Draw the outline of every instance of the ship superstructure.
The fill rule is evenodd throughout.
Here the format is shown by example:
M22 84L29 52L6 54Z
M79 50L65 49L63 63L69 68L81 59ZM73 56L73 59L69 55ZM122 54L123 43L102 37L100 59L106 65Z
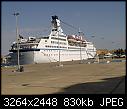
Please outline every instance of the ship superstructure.
M51 25L52 26L50 34L48 36L44 36L39 38L33 37L28 37L28 39L24 39L21 35L19 38L19 56L20 64L24 64L41 63L56 62L60 61L64 61L81 60L86 60L90 58L94 58L96 54L96 49L92 43L85 40L83 36L79 34L77 35L68 35L64 34L62 29L61 27L61 23L57 16L52 16ZM10 52L11 59L10 57L10 62L14 64L14 63L17 64L17 42L13 42L13 43L10 50L11 54Z

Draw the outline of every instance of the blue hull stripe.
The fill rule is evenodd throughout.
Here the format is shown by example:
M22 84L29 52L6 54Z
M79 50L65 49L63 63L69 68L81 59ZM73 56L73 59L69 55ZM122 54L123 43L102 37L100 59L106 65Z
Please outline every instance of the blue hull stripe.
M18 51L23 52L35 51L46 50L64 50L75 51L79 51L81 49L65 49L67 48L63 49L62 48L60 49L48 48L42 48L38 49L21 49ZM17 50L8 50L11 52L17 52ZM81 50L84 51L86 50Z

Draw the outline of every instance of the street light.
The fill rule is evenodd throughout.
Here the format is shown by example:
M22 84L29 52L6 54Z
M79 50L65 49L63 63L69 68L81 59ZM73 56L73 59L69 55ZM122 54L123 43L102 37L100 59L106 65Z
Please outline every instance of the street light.
M16 33L17 45L17 53L18 65L18 70L17 68L18 72L20 69L19 56L19 42L18 29L18 24L17 20L19 13L15 13L13 14L16 18Z
M79 27L79 31L78 34L79 32L80 42L80 63L82 63L82 59L81 46L81 32Z
M59 66L58 64L59 67L63 66L61 63L61 56L60 49L60 45L59 36L59 30L56 31L58 32L57 34L58 36L58 45L59 51L58 49L59 55L58 53L59 57ZM58 29L58 27L56 28Z
M60 61L62 61L60 60L60 41L59 41L59 31L57 30L58 31L58 48L59 48L59 67L61 63ZM58 29L58 28L57 28Z

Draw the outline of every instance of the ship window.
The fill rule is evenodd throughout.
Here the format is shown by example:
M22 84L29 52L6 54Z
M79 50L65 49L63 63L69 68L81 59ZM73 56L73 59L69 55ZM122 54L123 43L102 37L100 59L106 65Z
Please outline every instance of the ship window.
M57 29L52 29L52 31L57 31Z

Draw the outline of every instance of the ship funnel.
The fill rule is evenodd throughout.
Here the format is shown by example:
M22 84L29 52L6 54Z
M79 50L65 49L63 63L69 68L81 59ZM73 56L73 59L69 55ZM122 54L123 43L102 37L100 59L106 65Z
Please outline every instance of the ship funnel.
M54 15L56 16L52 16L52 23L53 29L57 29L58 24L57 26L57 20L55 19L58 19L58 16Z
M52 27L51 34L53 35L57 35L57 34L61 35L65 35L63 33L63 31L60 25L60 19L59 21L58 16L54 15L53 17L52 15L52 19L51 24L52 22Z
M54 15L56 16L52 16L52 20L58 19L58 16Z

